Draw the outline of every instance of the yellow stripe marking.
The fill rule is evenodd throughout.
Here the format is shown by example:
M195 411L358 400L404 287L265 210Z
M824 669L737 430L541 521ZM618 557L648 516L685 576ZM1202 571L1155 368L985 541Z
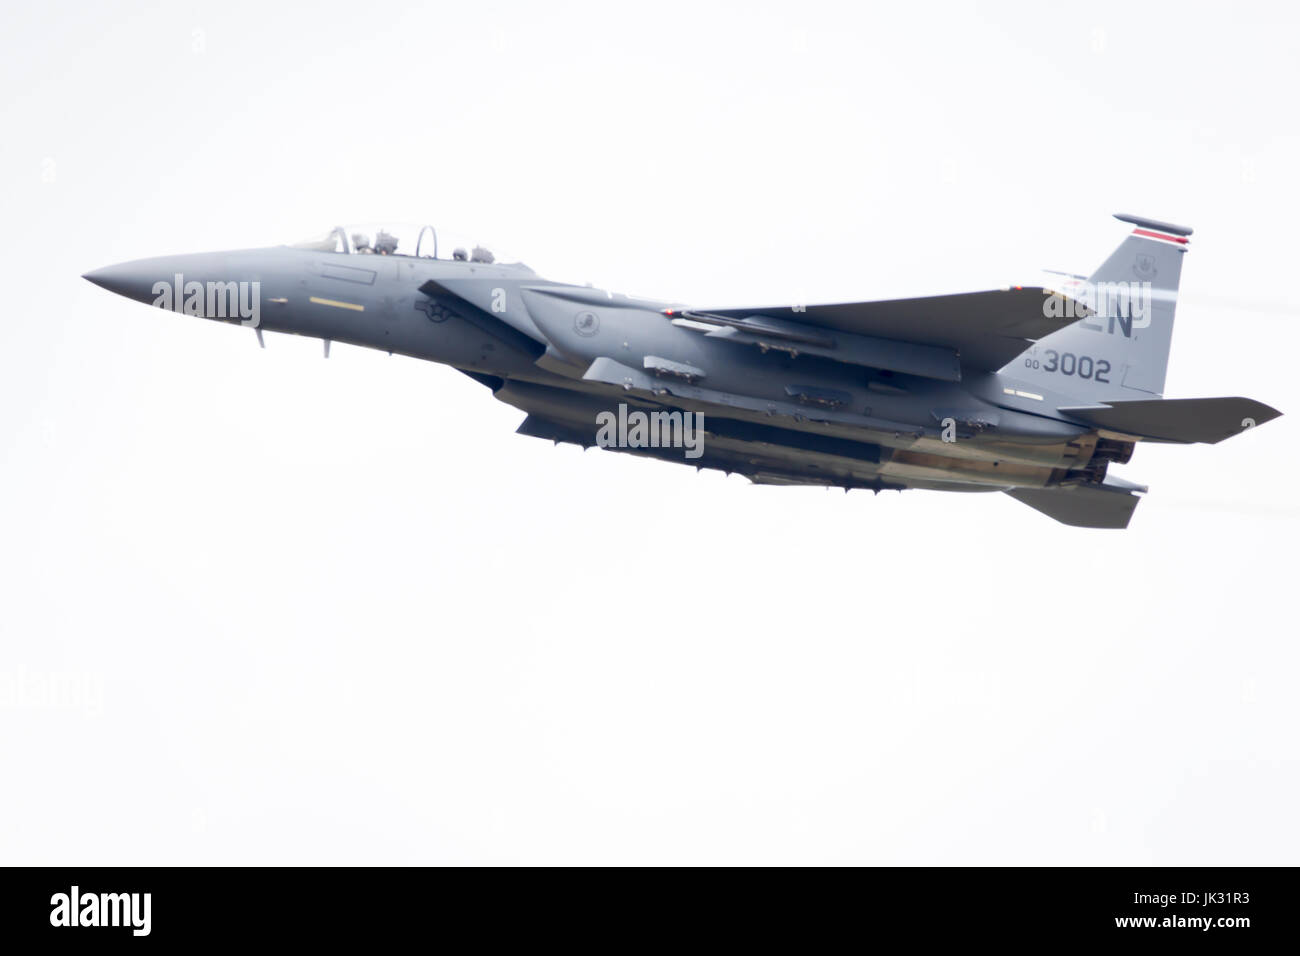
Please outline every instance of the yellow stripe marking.
M356 311L364 311L363 305L328 299L313 296L308 300L312 303Z

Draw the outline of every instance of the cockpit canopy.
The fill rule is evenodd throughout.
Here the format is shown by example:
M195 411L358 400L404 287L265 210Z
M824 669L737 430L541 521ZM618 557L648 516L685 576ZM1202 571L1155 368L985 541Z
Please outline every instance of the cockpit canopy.
M292 244L294 248L351 255L387 255L484 263L513 262L518 260L498 257L486 245L459 235L438 232L432 226L397 223L380 224L366 223L337 226L322 237Z

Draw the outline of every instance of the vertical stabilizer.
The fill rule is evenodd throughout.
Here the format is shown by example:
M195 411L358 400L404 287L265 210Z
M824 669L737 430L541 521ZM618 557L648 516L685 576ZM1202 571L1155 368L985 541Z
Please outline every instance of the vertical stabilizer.
M1007 374L1024 381L1041 383L1047 390L1067 393L1092 402L1160 398L1163 393L1172 338L1176 302L1183 257L1189 247L1190 228L1118 213L1115 217L1134 226L1133 230L1086 282L1068 292L1085 303L1096 313L1044 338L1006 367Z

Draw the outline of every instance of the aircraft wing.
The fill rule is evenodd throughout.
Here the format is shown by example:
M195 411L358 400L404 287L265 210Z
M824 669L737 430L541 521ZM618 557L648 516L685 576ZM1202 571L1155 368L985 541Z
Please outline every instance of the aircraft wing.
M1007 289L938 296L853 303L696 311L686 313L707 322L710 316L733 320L756 319L777 319L830 330L956 350L964 366L995 371L1026 350L1032 342L1094 313L1081 303L1043 287L1018 287ZM1050 308L1046 304L1053 295L1061 299Z

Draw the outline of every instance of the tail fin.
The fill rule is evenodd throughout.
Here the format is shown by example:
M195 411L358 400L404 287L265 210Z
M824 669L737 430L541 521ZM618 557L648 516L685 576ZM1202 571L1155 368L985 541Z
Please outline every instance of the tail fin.
M1183 254L1187 251L1190 228L1118 213L1115 217L1136 227L1081 289L1069 289L1071 296L1088 304L1096 313L1039 340L1032 348L1006 367L1018 379L1042 384L1047 389L1098 402L1158 398L1163 396Z

